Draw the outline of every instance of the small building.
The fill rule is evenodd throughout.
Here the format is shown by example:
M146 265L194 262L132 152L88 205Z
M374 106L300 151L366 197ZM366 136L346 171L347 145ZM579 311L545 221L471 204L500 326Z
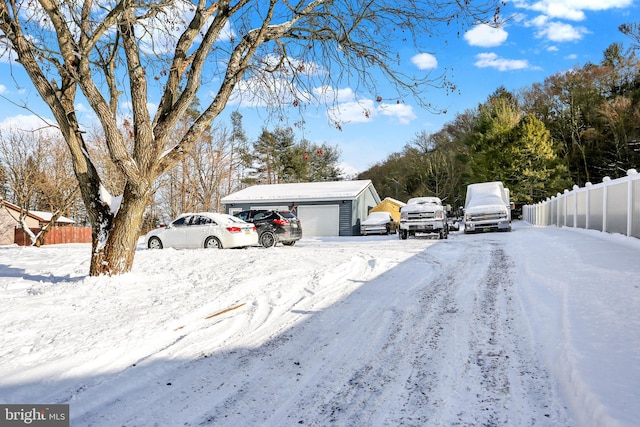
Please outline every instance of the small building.
M376 212L389 212L395 221L400 222L400 209L407 204L401 201L388 197L386 197L376 206L370 209L369 213Z
M28 244L29 239L26 232L24 232L20 223L20 217L23 211L19 206L1 199L0 200L0 245L6 245L15 244L24 245ZM76 221L61 215L56 221L54 225L54 232L49 234L45 240L45 243L54 243L91 242L91 237L90 228L86 227L72 227ZM37 233L47 224L51 221L53 215L49 212L35 211L27 211L25 218L26 224L32 232Z
M220 200L225 206L225 212L232 214L248 209L268 209L289 210L295 213L301 221L304 236L308 237L317 236L354 236L360 234L360 222L366 218L370 209L381 202L380 198L370 180L357 180L353 181L341 181L255 185L224 197Z

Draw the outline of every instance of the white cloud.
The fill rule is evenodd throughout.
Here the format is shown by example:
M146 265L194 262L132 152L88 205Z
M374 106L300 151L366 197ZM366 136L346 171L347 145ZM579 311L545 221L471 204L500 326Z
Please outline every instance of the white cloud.
M544 15L540 15L528 21L526 21L526 25L528 26L541 27L545 26L549 21L549 17Z
M503 44L508 39L508 33L502 28L495 28L485 24L480 24L465 33L464 38L470 46L493 47Z
M179 37L186 29L186 27L195 14L193 4L186 0L178 0L167 5L165 11L166 15L163 14L155 15L142 21L144 23L140 26L136 26L137 35L139 38L140 49L147 54L161 54L168 53L173 51ZM224 41L228 40L234 36L234 32L229 23L227 22L221 32L218 41ZM211 23L213 22L213 18L209 18L202 30L206 31ZM167 19L167 16L174 17L182 17L182 20L171 19ZM201 41L201 37L197 37L196 42Z
M411 58L412 63L417 66L420 70L433 69L437 68L438 64L436 57L434 55L427 53L421 53L416 55Z
M535 2L529 2L525 0L516 0L514 3L516 7L539 12L552 18L557 18L578 21L585 20L585 11L598 11L623 8L631 6L634 0L542 0Z
M347 88L335 90L329 86L322 86L313 89L313 93L324 102L336 101L339 102L347 102L354 101L356 98L355 94L351 88Z
M5 85L0 84L0 95L3 95L7 93L7 89Z
M14 115L16 116L7 117L0 122L0 130L11 131L33 131L38 130L53 135L60 135L57 126L53 120L46 120L35 115Z
M367 99L362 100L342 103L334 107L329 109L328 114L332 119L343 124L354 123L361 123L370 122L380 116L396 119L401 124L408 124L417 117L413 111L412 107L405 104L388 104L382 103L378 105L372 100Z
M6 46L3 46L0 50L0 63L6 63L10 64L16 62L17 56L14 50Z
M535 18L526 22L526 26L532 26L537 28L536 37L541 38L545 38L553 42L569 42L582 39L584 35L590 33L586 28L574 26L570 24L558 21L550 20L548 16L540 15Z
M567 42L579 40L586 34L588 33L587 29L583 27L575 27L566 23L551 21L538 28L537 37L546 38L553 42Z
M259 69L250 77L240 81L236 84L229 99L228 104L251 108L289 105L298 102L312 102L314 96L324 102L351 100L356 99L350 89L334 90L327 86L316 87L310 92L304 87L297 86L295 82L291 81L291 75L301 77L321 74L325 72L321 66L313 62L307 61L301 61L290 57L282 58L272 55L266 55L260 59ZM213 99L217 95L213 91L209 96ZM276 69L276 72L265 71L270 69Z
M350 164L345 162L341 162L338 166L341 172L340 174L343 179L355 179L357 176L361 171L355 167Z
M365 99L364 100L342 103L334 107L329 109L328 113L330 117L342 123L361 123L370 121L377 113L373 100Z
M260 59L260 61L263 69L275 70L282 74L288 75L295 74L308 76L322 74L325 72L324 68L320 65L311 61L303 61L289 56L283 57L276 55L269 54Z
M401 103L395 104L381 104L378 109L379 113L385 116L397 118L401 124L407 124L416 119L416 115L415 115L411 106Z
M265 107L271 106L275 103L282 105L292 104L297 100L310 101L309 94L299 90L288 80L276 77L269 79L255 78L239 81L234 88L228 102L231 105L237 105L250 108Z
M476 56L477 60L474 65L480 68L494 68L500 71L508 71L513 70L531 68L527 60L517 60L501 58L495 53L482 53L477 55Z
M76 112L79 113L86 113L91 112L93 111L89 108L83 103L76 103L74 107ZM131 104L127 103L128 107L130 107L130 105Z

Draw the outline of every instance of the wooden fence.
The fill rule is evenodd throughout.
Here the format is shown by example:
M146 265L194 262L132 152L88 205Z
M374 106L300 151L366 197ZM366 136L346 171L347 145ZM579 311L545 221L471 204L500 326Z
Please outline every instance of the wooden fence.
M80 227L66 226L64 227L55 227L46 234L44 244L83 243L91 243L91 227ZM22 246L27 246L31 245L30 237L22 229L16 228L15 231L15 244ZM30 230L36 235L40 232L40 228L34 228Z

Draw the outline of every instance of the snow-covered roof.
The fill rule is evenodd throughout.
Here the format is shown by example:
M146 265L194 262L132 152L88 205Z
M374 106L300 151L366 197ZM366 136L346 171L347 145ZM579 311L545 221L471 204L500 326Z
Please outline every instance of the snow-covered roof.
M32 215L37 217L44 222L50 222L52 218L53 214L51 212L39 211L35 211L31 210L28 212ZM60 216L56 221L56 223L67 223L71 224L76 222L75 221L69 218L62 216Z
M231 194L221 199L221 202L225 204L234 203L242 203L262 201L279 201L284 202L330 200L339 199L353 200L368 187L372 185L371 180L356 180L350 181L313 182L303 183L269 184L252 186Z
M41 222L50 222L53 215L51 212L28 210L27 215ZM4 205L11 210L19 213L23 211L19 206L9 202L0 198L0 206ZM57 219L56 223L65 223L72 224L76 222L68 217L61 216Z

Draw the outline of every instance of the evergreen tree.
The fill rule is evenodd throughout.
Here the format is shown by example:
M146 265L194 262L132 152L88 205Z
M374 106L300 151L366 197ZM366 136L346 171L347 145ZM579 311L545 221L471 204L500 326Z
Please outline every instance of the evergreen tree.
M234 189L239 188L243 180L243 171L242 166L247 162L246 160L248 156L248 139L245 133L242 122L243 117L239 112L235 111L231 113L232 132L231 130L230 147L229 172L228 179L227 193L231 193Z
M513 95L501 87L483 104L479 106L476 122L470 133L465 136L465 142L469 149L469 173L470 182L506 181L509 177L508 172L512 162L508 154L511 141L511 131L521 120L522 114Z
M562 190L567 183L567 170L565 165L559 160L549 132L544 123L531 114L524 116L514 96L503 89L499 89L479 109L476 126L467 137L467 143L470 148L469 163L471 182L501 181L511 190L512 200L517 203L530 203L549 194Z
M541 121L530 114L524 117L511 132L511 142L506 152L511 161L510 167L505 173L505 184L511 191L513 201L519 204L533 203L561 190L568 184L568 169L559 159L553 145L549 132Z
M320 145L316 144L311 144L306 141L302 141L299 145L303 161L306 166L304 169L305 173L299 177L300 181L314 182L323 181L335 181L340 179L341 170L338 166L340 154L338 147L332 147L324 143Z
M259 138L253 145L253 153L249 158L255 172L252 178L254 183L272 184L277 183L324 181L339 180L340 172L338 165L340 153L337 147L331 147L326 144L313 144L306 140L295 142L292 128L277 128L273 132L263 129Z

